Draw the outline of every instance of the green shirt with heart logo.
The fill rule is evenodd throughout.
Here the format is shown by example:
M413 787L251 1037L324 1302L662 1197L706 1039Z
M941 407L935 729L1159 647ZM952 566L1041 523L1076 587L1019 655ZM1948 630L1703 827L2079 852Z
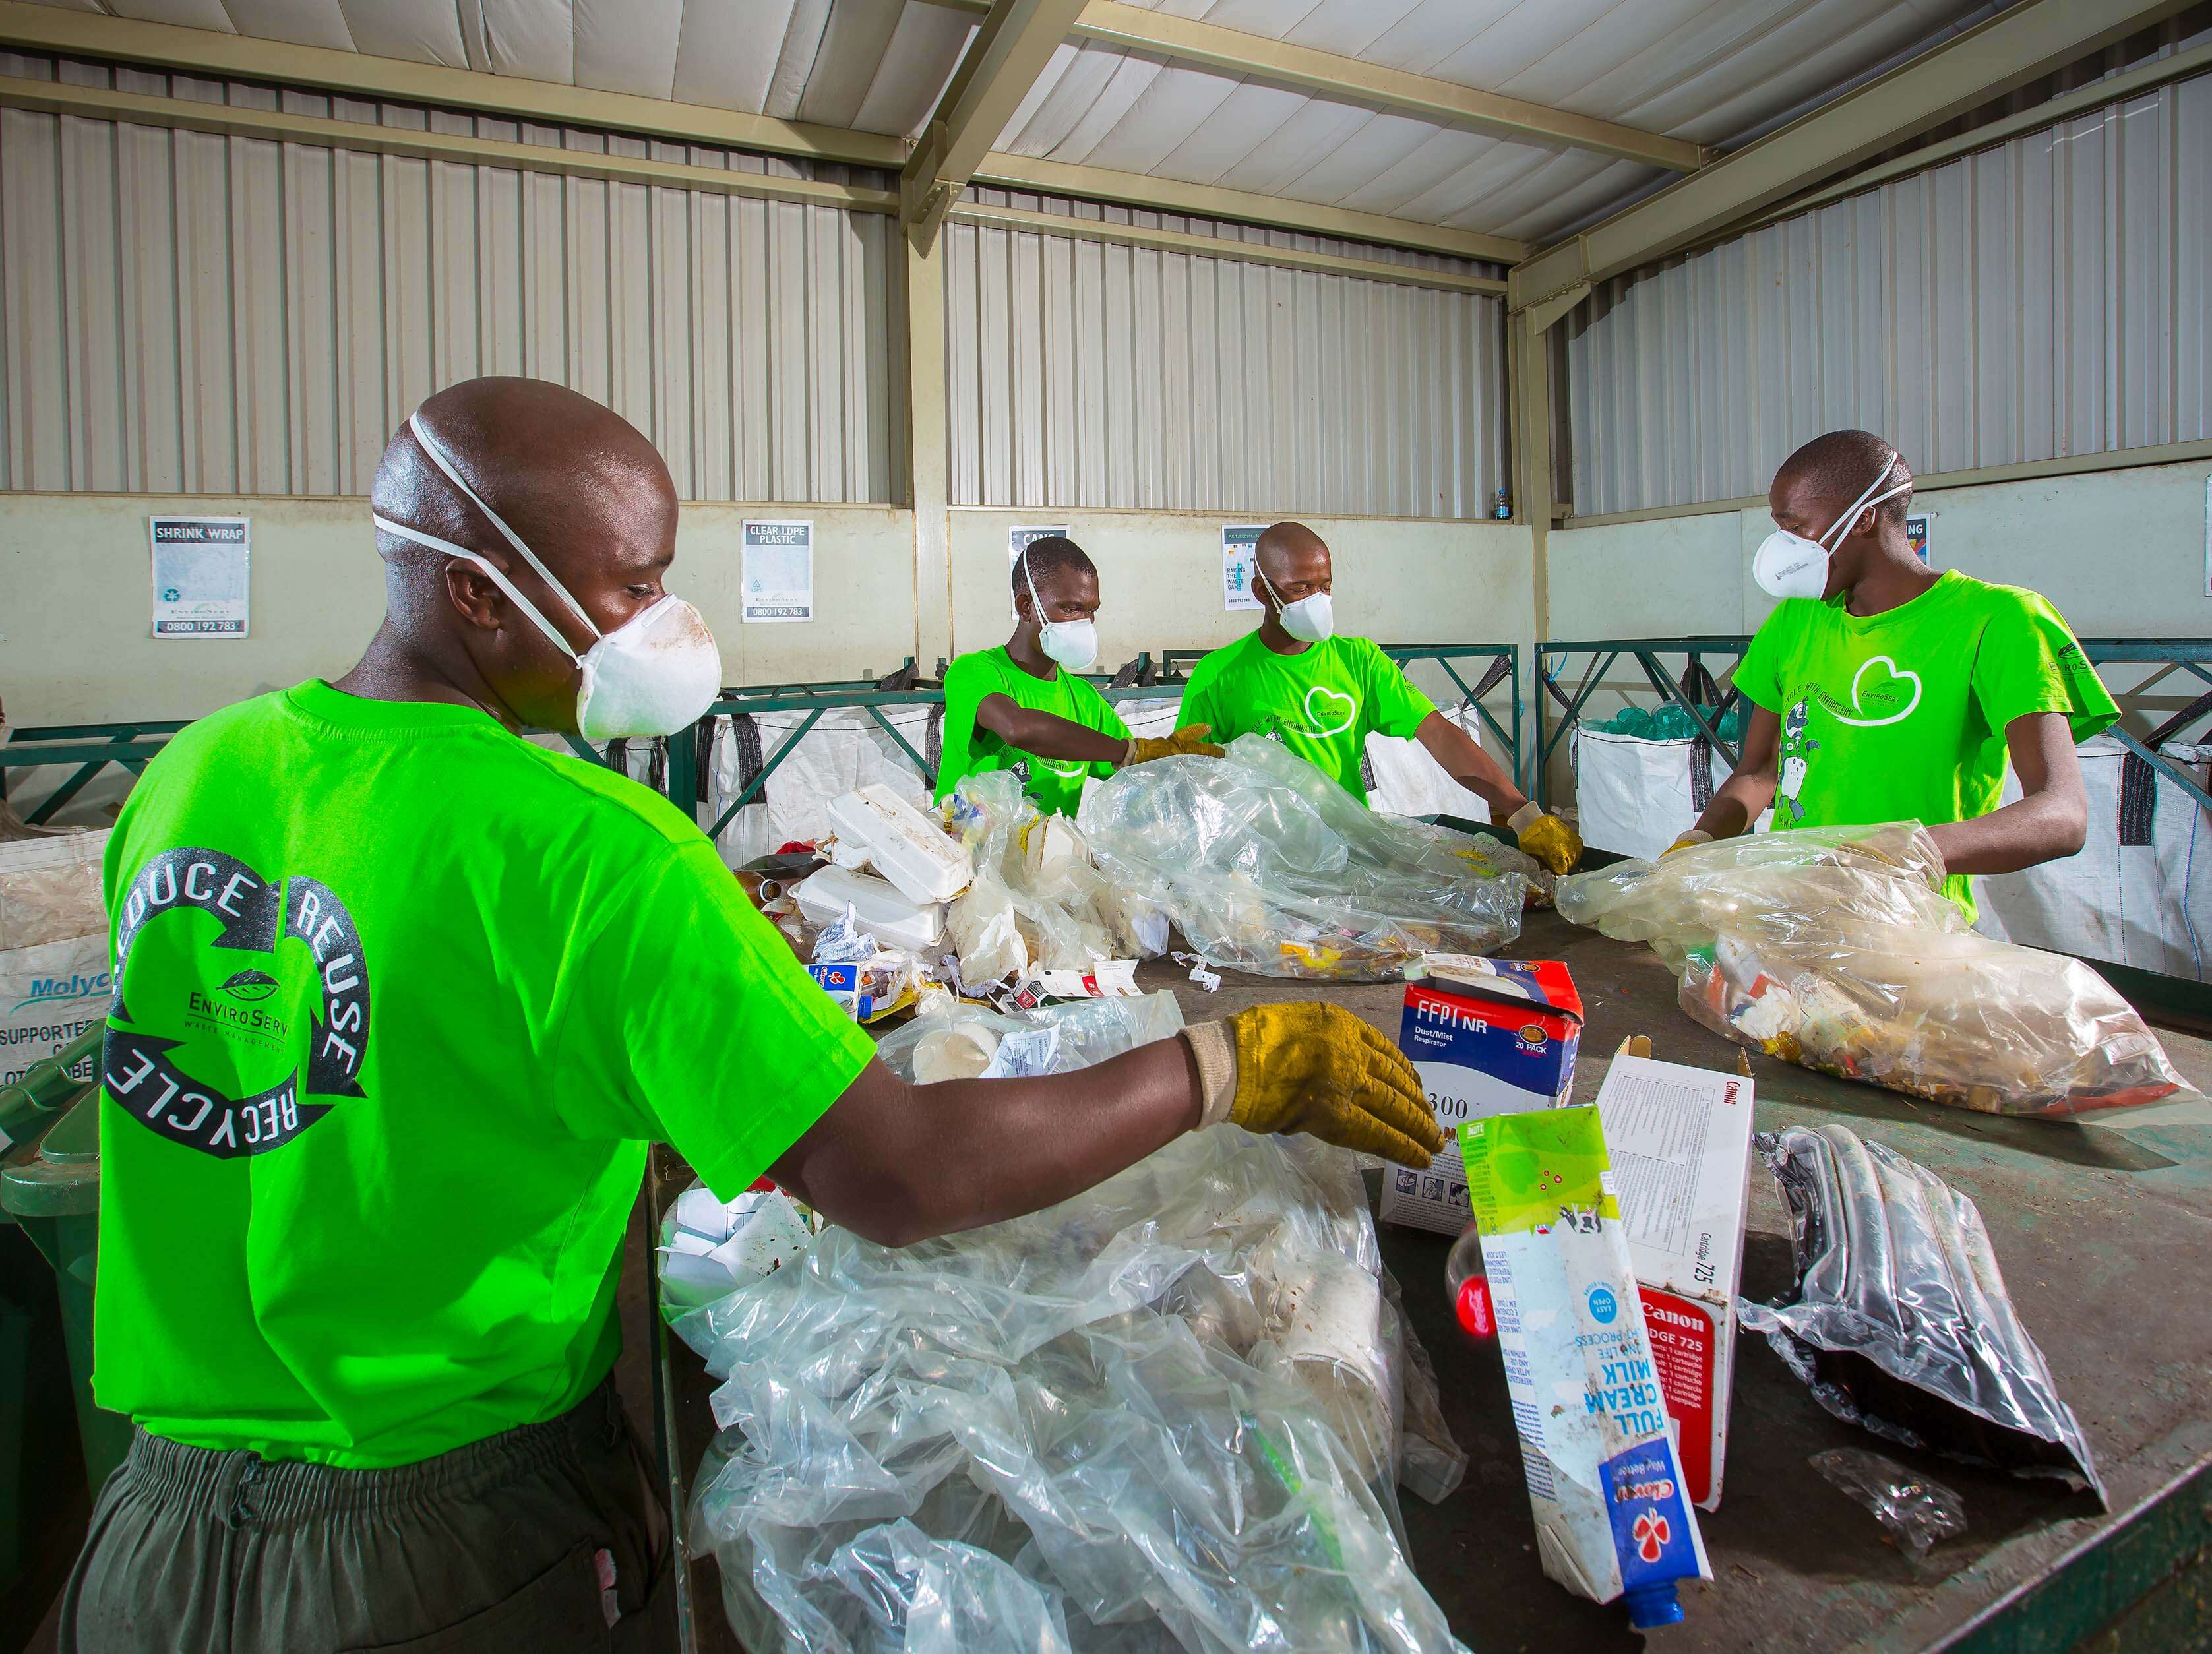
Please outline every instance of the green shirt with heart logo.
M1878 824L1913 818L1929 825L1968 819L1999 807L2007 760L2005 727L2017 717L2048 711L2067 715L2077 744L2116 722L2118 710L2061 615L2033 591L1982 582L1952 569L1920 596L1881 614L1859 617L1847 611L1845 600L1785 599L1758 629L1734 678L1745 697L1783 719L1774 827ZM1972 919L1976 909L1966 875L1953 875L1946 890Z
M1372 641L1337 635L1292 654L1277 654L1255 633L1206 656L1191 671L1178 722L1207 725L1217 743L1250 733L1276 739L1363 800L1368 796L1361 763L1370 733L1408 739L1436 707Z
M945 676L945 706L935 798L942 802L964 775L1012 769L1022 777L1024 791L1043 814L1076 814L1086 777L1109 775L1115 767L1109 762L1079 762L1043 757L1020 751L975 721L980 704L993 694L1004 694L1024 708L1045 712L1123 740L1129 737L1126 724L1089 681L1056 667L1051 679L1037 678L1015 662L1005 645L959 656Z
M741 1194L841 1096L872 1055L872 1042L805 974L781 935L751 907L698 826L664 799L614 771L524 742L475 707L362 700L317 681L240 703L191 725L154 759L120 813L105 864L117 983L103 1054L94 1389L100 1405L186 1444L368 1469L410 1462L563 1413L607 1373L621 1342L614 1297L650 1140L672 1141L720 1195Z

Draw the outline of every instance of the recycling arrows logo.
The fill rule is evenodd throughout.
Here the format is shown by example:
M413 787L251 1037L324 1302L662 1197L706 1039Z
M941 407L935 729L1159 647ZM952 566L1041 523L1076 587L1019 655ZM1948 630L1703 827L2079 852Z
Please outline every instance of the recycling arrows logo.
M179 848L157 854L141 869L121 900L110 1018L103 1050L103 1084L118 1105L159 1135L223 1159L265 1152L291 1140L330 1112L331 1104L311 1098L362 1098L359 1070L368 1040L371 1002L368 966L358 928L340 898L320 882L303 876L272 882L237 858L201 848ZM180 1069L169 1054L185 1042L123 1026L134 1020L125 1000L130 955L146 925L185 908L213 914L222 927L209 946L245 956L275 956L280 939L298 940L316 963L319 1008L309 1014L309 1051L289 1077L264 1090L236 1097ZM237 1000L264 998L277 987L275 978L242 958L222 988Z

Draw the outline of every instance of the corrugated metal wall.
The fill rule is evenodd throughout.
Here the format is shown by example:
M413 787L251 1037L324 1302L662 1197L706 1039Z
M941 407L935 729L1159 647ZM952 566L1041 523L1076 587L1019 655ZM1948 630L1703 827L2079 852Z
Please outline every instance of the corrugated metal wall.
M956 222L948 228L946 285L952 501L968 505L1452 517L1483 516L1504 476L1503 305L1490 297ZM1036 210L1074 210L1120 222L1485 276L1494 267L1189 218L977 190L975 199Z
M1780 222L1660 268L1606 283L1567 325L1574 513L1582 516L1760 495L1791 448L1826 429L1859 426L1892 437L1917 473L1950 471L2201 439L2212 430L2212 76L2174 84Z
M366 493L387 435L434 389L481 373L519 373L558 380L608 403L653 437L686 499L837 502L891 501L897 490L892 323L903 258L888 217L830 208L0 110L1 489L343 496ZM64 62L58 72L75 82L313 115L800 176L804 163L373 102ZM0 74L53 78L53 60L0 55ZM803 174L883 187L882 175L823 166Z

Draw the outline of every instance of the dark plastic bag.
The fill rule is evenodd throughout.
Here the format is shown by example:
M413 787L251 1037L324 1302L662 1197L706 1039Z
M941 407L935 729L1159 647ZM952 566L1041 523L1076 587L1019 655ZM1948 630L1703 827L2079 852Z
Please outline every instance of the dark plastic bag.
M1758 1135L1754 1146L1777 1177L1791 1217L1797 1280L1792 1297L1771 1306L1739 1301L1741 1324L1762 1334L1832 1414L1897 1442L2027 1475L2053 1475L2105 1497L2087 1441L2073 1414L2059 1396L2044 1357L2015 1315L1977 1207L1930 1171L1838 1124Z

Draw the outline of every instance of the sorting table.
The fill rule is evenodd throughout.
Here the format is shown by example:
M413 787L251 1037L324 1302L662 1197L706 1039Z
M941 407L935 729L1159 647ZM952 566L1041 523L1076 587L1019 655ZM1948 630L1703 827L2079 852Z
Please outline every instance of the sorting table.
M2118 1625L2115 1647L2200 1645L2212 1620L2212 1572L2194 1566L2212 1538L2212 1106L2201 1098L2064 1122L1976 1116L1753 1056L1759 1130L1836 1120L1927 1166L1978 1202L2016 1307L2087 1434L2112 1499L2109 1512L2051 1481L2025 1481L1913 1453L1833 1420L1759 1337L1740 1339L1723 1508L1700 1516L1715 1578L1683 1591L1686 1624L1660 1634L1668 1650L1900 1649L2063 1650ZM1494 1346L1466 1336L1449 1310L1443 1278L1449 1237L1382 1225L1382 1251L1438 1371L1447 1421L1470 1460L1464 1484L1438 1506L1401 1493L1413 1564L1464 1642L1477 1650L1638 1647L1620 1608L1582 1602L1541 1575L1502 1365ZM1613 941L1545 914L1532 915L1513 957L1565 960L1574 975L1589 1016L1574 1087L1577 1102L1593 1100L1613 1050L1630 1034L1648 1034L1660 1059L1733 1070L1739 1049L1680 1012L1673 976L1644 946ZM1831 1446L1868 1446L1939 1478L1963 1496L1969 1530L1918 1564L1888 1543L1872 1516L1821 1479L1807 1459ZM1224 976L1211 995L1157 962L1139 976L1147 988L1172 987L1192 1021L1285 997L1328 997L1395 1036L1403 994L1398 984L1333 987ZM666 1337L659 1365L672 1488L680 1500L713 1426L703 1369L688 1348ZM1742 1291L1761 1301L1784 1292L1792 1278L1788 1224L1771 1177L1753 1164ZM733 1649L711 1559L687 1559L678 1611L686 1648ZM2161 1027L2168 1055L2193 1085L2212 1088L2212 1043ZM654 1216L691 1178L664 1150L649 1182Z

